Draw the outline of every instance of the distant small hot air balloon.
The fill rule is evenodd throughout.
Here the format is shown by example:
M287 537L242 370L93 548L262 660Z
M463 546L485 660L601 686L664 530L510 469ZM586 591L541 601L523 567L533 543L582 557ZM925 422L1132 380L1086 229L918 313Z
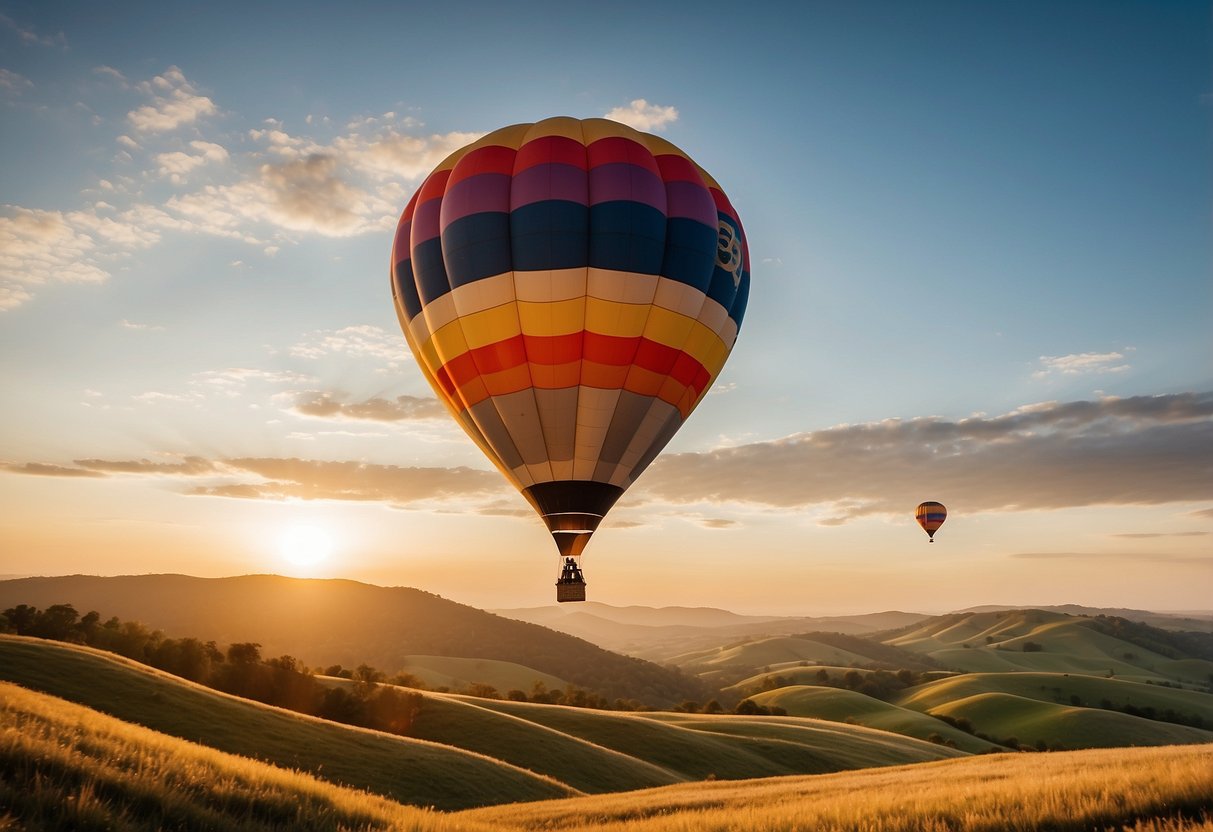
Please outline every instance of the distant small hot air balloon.
M607 512L665 446L711 388L731 351L744 315L750 284L748 245L737 214L717 182L682 151L665 140L609 120L560 117L498 129L452 154L428 176L401 215L392 254L392 291L401 327L426 379L462 427L547 524L562 559L557 601L585 600L585 582L577 559Z
M933 535L942 525L946 521L947 511L943 504L935 501L927 501L918 505L916 512L916 519L929 537L929 542L933 544Z

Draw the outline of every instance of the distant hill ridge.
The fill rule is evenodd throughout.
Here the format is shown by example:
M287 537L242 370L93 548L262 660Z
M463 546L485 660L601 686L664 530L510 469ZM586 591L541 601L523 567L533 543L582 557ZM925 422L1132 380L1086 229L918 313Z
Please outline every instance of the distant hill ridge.
M223 644L251 641L261 643L263 656L291 655L312 666L369 664L390 674L407 665L410 656L423 655L498 660L524 665L610 698L635 699L651 705L670 705L686 700L706 701L708 692L701 681L646 661L616 654L577 638L536 625L501 617L412 588L376 586L342 579L304 579L259 575L209 579L180 575L152 575L105 577L79 575L0 581L0 610L24 603L42 608L55 604L72 604L81 614L94 609L104 616L138 621L176 637L190 636Z

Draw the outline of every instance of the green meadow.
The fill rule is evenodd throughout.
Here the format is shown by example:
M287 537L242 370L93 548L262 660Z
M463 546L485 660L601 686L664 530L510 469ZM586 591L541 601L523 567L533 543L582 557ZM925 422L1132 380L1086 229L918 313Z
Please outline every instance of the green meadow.
M536 800L575 794L575 790L551 778L460 748L343 725L230 696L91 648L6 635L0 637L0 679L66 699L153 730L230 753L256 758L280 767L313 773L329 781L370 791L403 802L452 809L516 800Z
M848 725L784 718L650 712L614 712L425 692L409 738L342 725L229 696L91 648L14 636L0 636L0 678L43 691L170 735L298 770L406 802L446 809L647 787L709 778L736 779L809 773L943 759L962 752L908 737Z
M522 690L529 694L537 681L551 689L563 689L570 683L561 678L517 663L487 659L421 655L405 655L397 671L413 675L429 688L467 689L473 684L488 685L503 693L513 689Z
M0 682L0 830L36 829L57 832L83 829L142 830L255 830L449 832L544 829L577 832L758 832L786 830L897 832L992 832L1009 829L1046 829L1064 832L1113 829L1131 832L1207 832L1213 828L1213 745L1076 751L1045 754L1000 754L820 775L690 783L611 794L514 803L448 813L426 810L320 780L314 775L219 751L144 728L55 697Z

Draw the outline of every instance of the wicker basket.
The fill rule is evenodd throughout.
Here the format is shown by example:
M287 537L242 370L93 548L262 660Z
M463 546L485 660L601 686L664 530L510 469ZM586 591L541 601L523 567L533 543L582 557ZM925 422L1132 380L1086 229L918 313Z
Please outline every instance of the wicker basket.
M569 583L559 582L556 584L557 592L557 602L563 602L586 601L586 584L583 582Z

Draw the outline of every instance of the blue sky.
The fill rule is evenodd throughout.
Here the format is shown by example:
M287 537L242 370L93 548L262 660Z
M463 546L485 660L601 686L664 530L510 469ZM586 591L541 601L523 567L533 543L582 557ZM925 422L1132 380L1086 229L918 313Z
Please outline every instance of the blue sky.
M1207 606L1213 526L1213 292L1210 213L1213 26L1208 3L949 3L661 4L343 4L121 4L0 2L0 383L5 394L0 439L0 573L171 571L210 575L281 570L413 585L485 607L548 602L553 559L542 527L456 428L442 420L397 330L386 273L395 218L424 175L451 149L502 125L554 115L611 116L671 139L716 176L741 214L753 254L753 289L742 333L714 392L610 516L586 555L592 598L615 603L671 603L796 612L1063 602L1180 608ZM331 542L319 564L290 563L276 541L302 527ZM953 513L929 550L911 515L918 499L941 499Z

